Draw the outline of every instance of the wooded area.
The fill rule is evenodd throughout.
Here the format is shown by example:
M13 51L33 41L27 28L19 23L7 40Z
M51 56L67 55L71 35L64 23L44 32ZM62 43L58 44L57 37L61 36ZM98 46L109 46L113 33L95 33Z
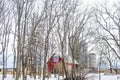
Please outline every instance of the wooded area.
M36 75L42 76L44 80L46 76L48 76L49 71L48 69L47 62L53 53L60 53L61 55L62 61L61 63L63 68L62 68L64 72L65 78L69 78L76 80L78 75L80 78L84 78L87 73L86 68L88 68L87 57L89 53L94 53L100 56L98 56L100 61L99 61L98 65L101 66L102 64L106 64L110 66L111 74L113 69L113 65L116 65L116 69L118 69L117 66L118 60L120 60L120 6L120 2L116 0L116 3L110 4L106 4L109 2L102 2L102 4L90 5L85 5L84 1L78 0L0 0L0 55L2 55L2 59L3 71L2 76L3 74L2 80L6 80L5 79L7 72L7 60L9 56L9 46L11 47L13 56L14 56L13 69L13 77L17 80L22 76L22 80L27 80L27 75L31 75L29 76L36 78ZM76 60L79 64L77 70L75 66L72 66L72 69L71 74L68 74L68 70L66 68L66 64L65 60L67 55L70 55L72 60L72 64L74 65ZM15 36L14 37L13 41L11 41L11 36ZM117 70L115 70L117 75ZM11 44L8 43L13 43Z

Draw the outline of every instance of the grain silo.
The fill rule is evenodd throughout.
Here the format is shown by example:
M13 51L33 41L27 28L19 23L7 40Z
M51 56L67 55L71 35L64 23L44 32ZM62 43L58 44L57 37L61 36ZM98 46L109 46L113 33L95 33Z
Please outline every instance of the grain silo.
M96 69L97 64L96 66L96 54L95 53L91 53L89 54L88 55L88 67L91 73L92 72Z
M79 62L79 56L78 56L80 53L79 47L80 47L79 39L75 36L71 36L69 40L70 44L69 42L68 52L72 57L72 52L73 50L73 54L76 60Z
M80 50L79 55L80 53L79 58L79 63L81 64L80 67L85 68L86 68L88 63L87 62L87 46L88 48L86 41L85 40L81 40L80 43L80 49L79 47Z
M80 39L76 36L71 36L69 40L69 42L68 53L71 54L71 56L75 56L74 57L74 59L78 61L76 62L79 62L80 66L79 64L79 67L84 68L86 68L88 63L87 62L87 44L85 40L78 40ZM72 51L73 51L73 55L72 55Z

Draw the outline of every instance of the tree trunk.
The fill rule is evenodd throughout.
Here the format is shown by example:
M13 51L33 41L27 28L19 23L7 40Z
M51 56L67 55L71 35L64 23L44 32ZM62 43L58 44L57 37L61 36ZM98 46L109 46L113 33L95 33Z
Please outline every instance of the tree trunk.
M45 49L45 55L44 60L43 73L43 80L45 80L46 72L46 64L47 52L46 47Z
M4 80L5 76L5 57L4 52L5 50L3 48L3 73L2 80Z

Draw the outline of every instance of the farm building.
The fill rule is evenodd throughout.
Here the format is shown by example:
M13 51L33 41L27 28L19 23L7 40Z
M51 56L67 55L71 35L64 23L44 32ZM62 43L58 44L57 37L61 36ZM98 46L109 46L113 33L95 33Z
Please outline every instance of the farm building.
M96 72L97 70L96 58L96 54L95 53L91 53L89 54L88 55L88 64L89 72Z
M59 55L57 54L53 54L47 62L48 67L48 71L51 73L57 73L64 74L64 71L62 63L63 58ZM69 56L64 59L66 70L67 68L67 72L70 76L71 73L72 67L73 66L72 59L70 56ZM74 65L76 69L78 67L78 63L75 59L74 61Z

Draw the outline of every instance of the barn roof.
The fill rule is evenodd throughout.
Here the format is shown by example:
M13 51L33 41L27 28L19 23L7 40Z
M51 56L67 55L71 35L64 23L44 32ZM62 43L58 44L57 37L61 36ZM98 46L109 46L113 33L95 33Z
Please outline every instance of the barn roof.
M47 57L47 61L45 62L47 62L55 55L57 55L61 57L59 54L53 53L53 55L52 53L48 59Z

